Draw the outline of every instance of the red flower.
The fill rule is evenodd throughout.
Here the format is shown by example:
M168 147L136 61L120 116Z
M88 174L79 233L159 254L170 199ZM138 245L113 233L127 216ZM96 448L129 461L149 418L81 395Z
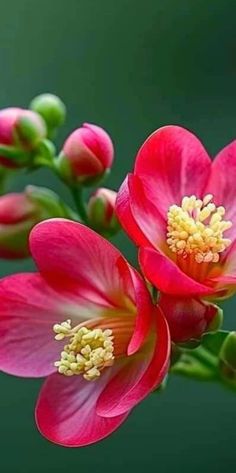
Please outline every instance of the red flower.
M127 177L119 192L117 202L117 212L123 227L140 248L139 253L140 264L145 275L161 292L172 296L172 310L165 313L171 312L171 321L180 324L179 308L194 312L192 319L192 331L194 336L206 329L209 322L209 306L199 302L200 298L217 299L229 296L235 291L236 277L236 196L235 188L236 168L236 140L219 153L213 163L200 141L188 131L178 126L166 126L153 133L145 142L139 151L136 159L134 173ZM196 317L201 321L201 329L197 330L194 321ZM179 339L180 333L177 337L174 329L172 329L172 338Z
M36 409L36 419L39 429L45 437L56 443L68 446L82 446L98 441L111 433L124 421L131 409L161 382L166 374L169 362L170 342L168 328L161 311L154 308L143 280L112 245L94 232L83 225L65 220L56 219L38 224L31 233L30 243L32 254L40 272L35 274L20 274L7 277L0 282L1 305L0 310L0 368L7 373L27 377L49 376L41 391Z

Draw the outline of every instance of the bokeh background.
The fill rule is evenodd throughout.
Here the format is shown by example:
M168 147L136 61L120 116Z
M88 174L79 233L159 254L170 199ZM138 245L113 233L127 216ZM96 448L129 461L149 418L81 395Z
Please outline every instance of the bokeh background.
M9 0L1 2L0 50L0 108L11 105L27 106L32 97L41 92L53 92L62 97L68 108L68 120L58 139L58 147L69 131L85 121L97 123L105 127L113 137L116 147L116 164L107 185L117 188L132 165L136 151L147 135L159 126L166 124L180 124L193 130L204 142L212 155L236 136L236 2L232 0L84 0ZM83 471L107 472L132 471L139 473L152 470L164 473L179 471L183 473L231 471L235 467L236 455L235 443L236 431L236 396L220 386L204 384L173 377L164 395L152 395L136 409L122 428L102 443L82 449L66 449L50 444L37 433L33 419L33 408L41 381L23 380L0 374L0 430L1 472L6 473L25 473ZM20 175L10 188L20 190L29 182L54 187L69 203L70 197L65 189L49 172L39 171L30 176ZM33 269L31 261L12 263L1 261L0 275ZM235 299L225 305L226 325L235 329ZM121 235L115 241L131 260L135 260L135 251L126 238Z

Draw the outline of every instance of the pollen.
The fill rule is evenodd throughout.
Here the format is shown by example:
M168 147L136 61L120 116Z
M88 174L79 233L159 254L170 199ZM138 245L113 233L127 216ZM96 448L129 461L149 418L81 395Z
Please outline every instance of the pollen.
M202 200L193 195L189 197L186 196L182 199L181 206L173 205L170 207L167 215L168 219L167 226L167 243L172 252L175 253L185 259L190 255L193 255L194 259L197 263L209 262L218 263L221 254L231 243L230 239L224 237L224 232L229 229L232 225L231 221L222 220L226 209L222 206L217 207L212 201L213 197L210 193Z
M66 376L81 375L88 381L96 380L100 375L102 370L106 367L113 365L114 359L114 350L112 330L108 329L102 330L99 328L90 329L80 325L73 328L71 326L71 320L66 320L64 323L53 325L53 331L56 333L55 340L62 340L65 338L69 338L69 343L66 345L61 353L61 359L54 363L59 373Z

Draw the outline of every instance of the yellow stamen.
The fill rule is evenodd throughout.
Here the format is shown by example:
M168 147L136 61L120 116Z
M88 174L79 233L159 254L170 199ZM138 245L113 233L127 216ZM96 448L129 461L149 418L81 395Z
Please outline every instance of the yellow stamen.
M55 366L58 368L58 372L66 376L78 375L82 374L85 379L89 381L97 379L104 368L112 365L114 361L114 350L112 330L108 329L102 330L98 328L90 329L83 326L71 327L71 320L68 320L62 323L54 325L52 330L56 333L55 340L61 340L69 336L69 344L65 345L63 350L61 353L61 360L55 362Z
M225 213L224 206L216 207L212 201L213 197L210 193L202 199L197 199L195 195L188 197L186 196L182 199L181 206L173 205L169 208L168 214L167 233L167 243L171 251L185 259L189 255L193 255L196 263L211 262L218 262L220 254L231 244L231 240L223 237L223 233L232 226L232 222L221 220Z

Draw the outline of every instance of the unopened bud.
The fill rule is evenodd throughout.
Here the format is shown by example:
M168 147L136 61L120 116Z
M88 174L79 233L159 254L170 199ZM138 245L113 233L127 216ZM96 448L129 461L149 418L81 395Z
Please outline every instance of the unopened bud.
M194 343L201 338L204 333L218 330L222 322L223 314L222 310L217 305L204 301L193 298L174 297L167 294L161 293L159 301L160 306L164 313L169 326L172 341L178 343L189 342L192 344L192 338Z
M92 184L102 178L111 168L114 157L114 149L111 139L105 130L95 125L85 123L82 127L74 131L67 139L60 154L58 163L59 171L64 179L72 183L76 182L81 184L88 185Z
M28 237L30 232L35 224L43 220L54 217L66 217L65 210L56 194L49 190L35 187L36 186L28 186L24 192L7 194L0 198L0 257L8 259L23 258L29 256Z
M25 166L28 162L31 153L46 136L46 127L44 121L39 115L32 111L18 108L6 108L0 112L0 163L7 167L18 167Z
M60 98L53 94L45 93L38 96L34 98L30 104L30 109L42 116L48 128L48 132L50 135L53 131L64 123L66 115L66 108L64 104Z
M105 236L111 236L115 234L119 231L120 227L115 211L115 205L117 193L112 190L104 188L99 188L90 198L88 204L88 217L89 223L96 231Z

